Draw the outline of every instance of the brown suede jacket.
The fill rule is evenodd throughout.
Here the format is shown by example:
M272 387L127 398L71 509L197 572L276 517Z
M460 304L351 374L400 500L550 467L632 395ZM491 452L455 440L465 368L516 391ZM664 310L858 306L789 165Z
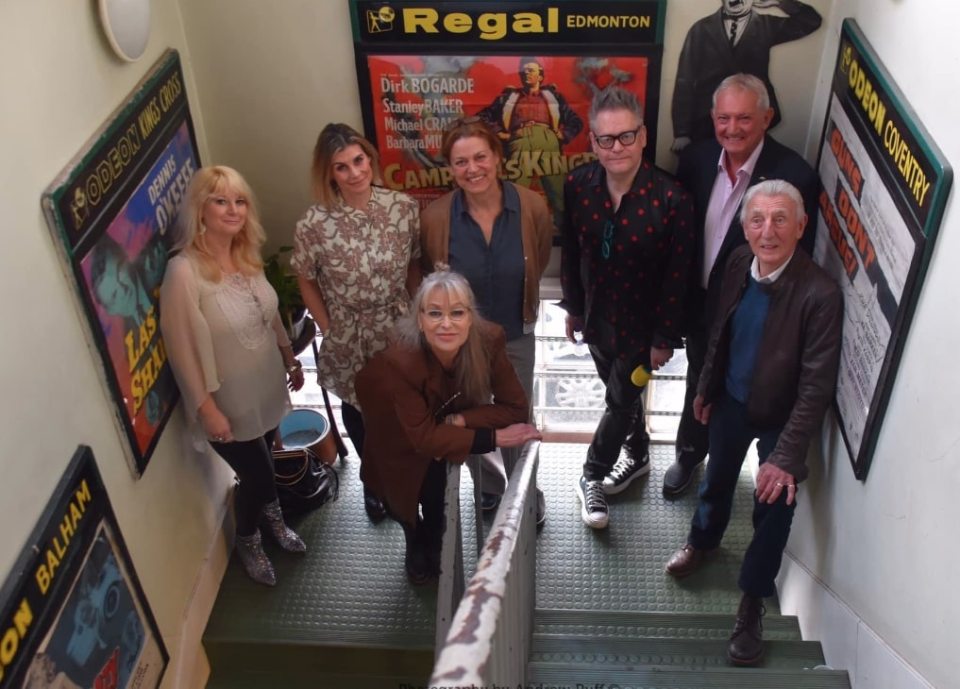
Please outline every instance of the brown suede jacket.
M796 251L786 269L773 284L762 286L771 298L747 401L747 417L752 424L763 429L782 427L776 446L767 461L791 474L799 481L807 478L806 456L810 439L819 427L834 394L840 357L843 315L842 293L836 282L803 251ZM706 405L724 395L727 364L729 360L730 325L748 282L753 255L748 245L734 251L727 262L718 303L718 309L698 387Z
M361 476L366 487L385 500L392 514L411 526L415 523L420 490L430 462L440 459L461 463L466 459L474 442L477 429L497 429L528 420L528 405L525 393L507 356L504 330L493 324L486 324L482 333L485 348L490 354L493 403L467 408L455 396L458 392L455 378L447 373L429 349L395 344L374 356L357 375L355 385L367 430L361 468ZM443 416L455 412L462 414L466 423L465 428L443 423Z
M539 304L539 282L549 262L554 231L553 223L546 203L539 194L519 185L513 185L520 198L522 238L525 272L523 310L523 320L525 324L536 323ZM422 210L420 220L421 261L423 276L433 272L435 262L448 262L449 250L450 216L453 197L456 190L439 198Z

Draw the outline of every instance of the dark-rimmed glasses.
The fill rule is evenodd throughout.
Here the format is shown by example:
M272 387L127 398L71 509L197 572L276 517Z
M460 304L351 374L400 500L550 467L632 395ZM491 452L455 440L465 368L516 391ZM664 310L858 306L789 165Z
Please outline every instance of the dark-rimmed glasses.
M602 238L601 251L602 257L606 260L610 258L612 247L612 242L615 226L613 220L609 219L604 223Z
M636 140L639 133L643 128L643 124L635 129L622 132L617 134L609 135L594 135L594 140L599 147L603 149L611 149L615 141L619 141L622 146L626 147L632 145Z

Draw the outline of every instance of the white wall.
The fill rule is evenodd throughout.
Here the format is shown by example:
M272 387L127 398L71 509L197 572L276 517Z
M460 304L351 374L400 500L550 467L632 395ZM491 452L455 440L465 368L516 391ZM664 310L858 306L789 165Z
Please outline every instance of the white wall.
M824 442L826 459L816 463L800 506L789 548L799 567L789 564L782 596L797 613L812 615L807 629L827 640L828 661L849 667L858 687L902 689L911 686L908 669L876 655L877 648L887 646L931 684L943 688L960 686L956 672L960 599L955 582L960 563L956 532L960 519L960 425L955 397L960 377L956 360L960 329L956 306L958 279L956 256L960 255L960 210L955 189L949 200L937 244L908 337L873 462L865 482L856 481L840 437L834 434ZM817 145L843 17L854 17L931 136L954 166L960 163L960 104L955 95L960 63L955 45L960 8L954 0L846 0L838 2L829 22L829 37L808 142L812 150ZM812 578L820 591L804 585Z
M0 292L3 296L3 335L0 347L0 388L4 392L0 422L0 524L0 574L6 577L78 444L85 443L93 448L122 531L172 660L163 686L197 686L191 657L181 670L180 641L197 630L185 624L194 589L203 583L199 577L222 522L229 473L212 459L185 454L180 447L181 422L179 408L165 432L142 480L134 481L111 416L113 412L95 366L97 354L89 352L70 279L64 275L53 240L40 211L40 194L168 46L179 48L186 59L186 42L177 5L168 1L153 1L153 28L146 56L133 66L114 58L96 20L96 3L56 0L0 3L0 69L2 163L0 167L0 206L3 210L4 243L0 258ZM188 60L186 78L202 148L204 135ZM185 644L193 653L198 648L194 637Z
M347 1L287 0L268 2L261 0L180 0L211 153L205 164L219 163L234 166L247 178L259 198L270 248L291 242L295 224L312 201L309 172L313 147L321 129L329 122L344 122L363 131Z

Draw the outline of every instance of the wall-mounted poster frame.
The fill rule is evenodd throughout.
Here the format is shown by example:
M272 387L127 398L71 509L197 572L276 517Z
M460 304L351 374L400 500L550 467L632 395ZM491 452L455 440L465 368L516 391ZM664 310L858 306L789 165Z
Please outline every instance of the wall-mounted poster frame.
M926 131L855 22L849 18L843 22L840 45L820 147L818 169L823 184L815 259L836 278L844 291L845 309L842 353L835 404L838 421L857 479L866 479L904 345L952 183L952 168Z
M0 605L4 652L0 661L0 689L28 687L109 687L145 689L159 687L169 657L120 531L91 449L79 446L0 592Z
M505 0L472 1L351 0L356 64L365 132L379 150L385 186L409 193L424 206L452 188L452 177L439 150L444 129L458 118L479 116L491 125L505 145L501 177L542 192L558 219L562 211L562 182L567 171L594 158L588 138L588 108L595 90L616 83L636 93L643 105L650 152L656 151L665 0L603 0L587 3L564 0L541 2Z
M190 177L199 165L199 156L178 53L168 49L130 95L42 195L42 207L67 272L74 282L91 346L97 353L103 380L116 408L115 417L135 476L142 475L179 395L158 328L158 294L166 263L175 216Z

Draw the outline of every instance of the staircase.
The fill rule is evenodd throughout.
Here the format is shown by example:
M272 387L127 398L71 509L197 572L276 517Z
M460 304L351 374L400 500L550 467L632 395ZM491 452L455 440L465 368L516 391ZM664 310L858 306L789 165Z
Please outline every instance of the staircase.
M796 617L769 615L764 620L766 652L760 667L747 669L730 666L726 659L726 647L731 625L731 615L684 613L615 613L542 609L537 611L533 650L528 668L528 684L558 685L575 679L577 684L663 689L680 687L691 688L765 688L794 687L808 689L849 689L846 671L812 670L824 663L820 643L801 640Z
M595 532L582 524L573 487L586 448L582 445L547 444L541 447L539 484L548 499L548 521L538 539L535 630L527 672L527 685L579 689L765 688L848 689L847 672L817 668L825 663L819 642L802 641L797 618L780 615L776 599L768 600L764 626L766 657L757 668L736 668L727 663L726 648L740 595L735 583L741 557L750 536L751 480L745 469L723 546L699 571L678 582L663 573L664 562L685 537L696 498L691 494L670 502L660 495L662 476L671 459L672 447L652 447L653 472L611 500L610 528ZM427 686L434 657L432 645L436 587L414 589L405 582L402 566L403 536L398 524L370 525L362 511L356 460L342 470L341 498L308 517L299 527L311 550L301 559L272 552L280 583L273 591L248 582L236 562L232 562L203 640L213 672L208 687L217 689L302 688L392 689ZM464 509L465 553L475 552L469 510ZM472 495L469 479L464 481L464 496Z

